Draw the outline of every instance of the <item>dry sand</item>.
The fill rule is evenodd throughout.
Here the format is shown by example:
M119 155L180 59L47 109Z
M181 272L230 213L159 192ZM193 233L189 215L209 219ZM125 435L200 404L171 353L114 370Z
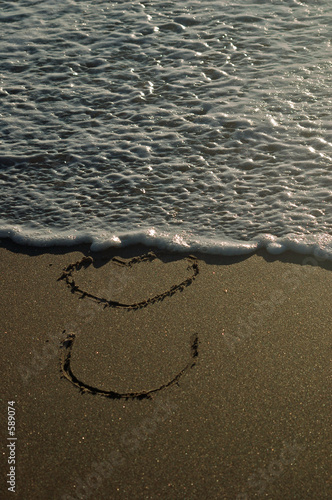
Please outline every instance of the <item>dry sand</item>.
M69 267L89 254L88 247L40 250L17 246L4 240L0 249L1 306L2 427L3 456L0 497L26 500L67 499L257 499L331 499L330 470L330 368L332 283L330 263L288 253L275 258L262 252L241 258L188 258L184 255L157 254L135 261L134 257L146 254L150 249L138 247L93 256L93 261ZM16 401L16 493L8 492L7 401Z

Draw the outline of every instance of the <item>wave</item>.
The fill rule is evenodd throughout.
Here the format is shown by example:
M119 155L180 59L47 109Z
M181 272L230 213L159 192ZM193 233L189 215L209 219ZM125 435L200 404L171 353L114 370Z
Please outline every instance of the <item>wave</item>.
M42 248L61 246L70 247L83 244L90 244L90 251L97 252L113 247L121 248L139 244L172 252L189 253L195 252L200 254L213 255L236 256L253 253L260 249L266 249L271 255L277 255L289 250L299 254L315 256L319 260L332 260L332 236L327 233L308 235L290 233L284 236L280 237L265 233L259 234L249 241L238 240L225 237L222 239L202 238L187 232L168 232L158 230L152 227L144 230L131 231L115 234L105 232L97 233L69 230L47 230L42 233L36 230L29 230L22 226L11 227L5 226L0 231L0 239L8 238L17 244Z

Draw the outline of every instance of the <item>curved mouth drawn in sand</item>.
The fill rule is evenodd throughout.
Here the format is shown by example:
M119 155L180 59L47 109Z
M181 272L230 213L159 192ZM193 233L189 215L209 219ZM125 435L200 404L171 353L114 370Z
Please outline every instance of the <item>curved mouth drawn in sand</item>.
M142 399L151 398L153 394L169 387L177 383L184 373L195 366L198 353L198 334L193 335L191 341L191 358L183 369L167 382L157 387L147 390L143 390L136 392L119 392L112 390L105 390L94 387L78 379L71 370L71 360L73 347L76 336L75 333L68 333L66 337L61 344L61 353L60 358L61 370L63 377L69 381L79 389L81 393L88 393L105 397L111 399ZM127 303L101 297L80 288L76 283L74 277L75 272L88 267L94 262L92 257L84 257L79 261L68 266L58 280L64 280L73 293L78 294L82 299L87 298L96 302L106 307L133 310L137 310L143 308L172 296L178 291L182 291L194 281L199 272L197 259L193 256L187 257L188 265L187 269L191 272L190 276L179 283L171 286L166 290L153 296L141 301L131 303ZM158 258L152 251L143 255L126 261L121 259L113 258L113 263L126 267L130 267L141 262L150 262Z
M77 387L83 393L90 393L90 394L103 396L112 399L142 399L151 398L152 394L167 388L177 383L181 377L186 371L195 366L195 359L198 355L198 335L194 336L191 348L191 356L194 361L190 361L175 377L166 383L156 388L148 390L144 390L137 392L120 393L112 390L107 391L93 387L79 380L73 373L70 365L72 350L76 334L70 333L62 343L61 364L61 369L64 377Z

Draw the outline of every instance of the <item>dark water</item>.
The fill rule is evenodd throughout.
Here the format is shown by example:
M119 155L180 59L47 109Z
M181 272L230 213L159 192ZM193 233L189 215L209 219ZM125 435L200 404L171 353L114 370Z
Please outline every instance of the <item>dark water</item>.
M0 234L33 244L69 243L90 240L96 246L143 241L173 248L198 248L210 252L237 253L265 244L274 252L290 247L299 251L321 249L332 255L332 136L331 107L332 69L331 47L332 3L327 1L230 1L144 2L68 1L1 1L0 19L1 29L1 148L0 165L1 205Z

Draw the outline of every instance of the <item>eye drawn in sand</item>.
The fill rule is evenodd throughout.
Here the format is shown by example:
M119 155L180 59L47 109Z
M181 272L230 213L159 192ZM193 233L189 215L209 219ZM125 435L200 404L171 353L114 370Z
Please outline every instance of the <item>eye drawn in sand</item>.
M76 336L74 332L67 334L61 345L60 361L62 376L79 389L81 393L88 393L112 399L144 399L151 398L152 395L177 383L184 373L195 366L198 355L198 346L199 342L197 333L192 336L190 345L191 355L188 362L183 369L167 382L157 387L136 392L118 392L114 390L105 390L94 387L78 379L72 371L71 364L72 352ZM177 292L183 290L194 281L199 272L197 259L193 255L186 258L188 262L187 270L190 270L190 276L178 283L171 286L162 292L139 302L127 303L101 297L80 288L75 281L75 272L88 267L94 262L92 257L84 257L79 261L68 266L59 278L58 281L64 280L71 292L79 295L82 299L86 298L94 301L106 307L131 310L138 310L153 304L173 295ZM139 257L135 257L129 260L125 260L114 257L112 262L121 266L130 267L136 264L147 261L151 262L158 258L152 251Z
M110 307L124 309L140 309L169 297L176 293L178 291L182 291L194 281L199 272L198 263L196 257L192 256L187 257L188 265L187 269L191 271L191 275L181 282L172 286L168 289L145 300L139 302L129 303L125 303L103 297L99 297L96 295L80 288L75 281L75 272L88 267L93 263L93 258L89 256L90 257L83 257L81 260L71 264L66 268L58 279L58 281L64 280L72 293L76 293L82 298L89 298L106 307ZM111 261L125 267L131 267L136 264L146 261L150 261L151 262L158 258L152 251L139 257L135 257L127 261L115 257Z

